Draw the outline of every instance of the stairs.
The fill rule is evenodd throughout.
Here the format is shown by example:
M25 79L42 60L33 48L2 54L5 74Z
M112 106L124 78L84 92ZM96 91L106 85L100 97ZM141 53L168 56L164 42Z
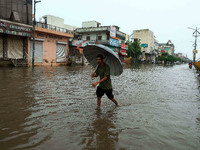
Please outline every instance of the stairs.
M28 67L28 63L26 59L11 59L12 65L16 67Z

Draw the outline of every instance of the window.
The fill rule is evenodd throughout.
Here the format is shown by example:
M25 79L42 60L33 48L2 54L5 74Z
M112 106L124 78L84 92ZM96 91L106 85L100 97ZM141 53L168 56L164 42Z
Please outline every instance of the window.
M90 36L87 36L86 39L88 41L90 41Z
M98 36L98 40L101 41L102 40L102 36Z

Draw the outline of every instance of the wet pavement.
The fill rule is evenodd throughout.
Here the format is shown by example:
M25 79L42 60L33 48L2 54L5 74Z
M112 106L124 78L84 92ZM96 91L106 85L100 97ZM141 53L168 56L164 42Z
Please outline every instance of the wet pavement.
M0 150L30 149L43 150L80 150L96 149L99 150L157 150L200 150L200 94L198 89L197 80L193 69L189 69L187 65L180 65L164 67L162 66L148 66L143 65L136 67L127 67L121 76L117 77L112 77L112 81L114 89L114 95L120 106L116 108L113 103L104 96L102 100L101 108L98 108L96 102L95 88L91 86L92 81L89 76L93 70L90 66L64 67L37 67L33 70L30 68L0 68Z

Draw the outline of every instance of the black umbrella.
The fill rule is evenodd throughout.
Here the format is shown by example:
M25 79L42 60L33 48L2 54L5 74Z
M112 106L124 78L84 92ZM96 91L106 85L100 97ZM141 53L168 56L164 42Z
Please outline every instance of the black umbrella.
M121 75L123 71L123 68L121 62L118 57L113 50L106 46L98 44L99 45L88 45L84 47L83 51L84 55L87 60L92 66L96 68L98 64L96 61L96 59L97 55L102 54L104 58L104 62L109 65L110 69L110 74L116 76Z

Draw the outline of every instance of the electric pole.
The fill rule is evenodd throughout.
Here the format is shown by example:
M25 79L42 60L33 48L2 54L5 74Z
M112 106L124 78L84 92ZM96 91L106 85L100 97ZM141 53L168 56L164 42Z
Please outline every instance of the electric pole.
M197 37L200 36L200 32L198 31L200 28L198 30L197 26L196 29L188 27L190 29L194 30L193 35L195 38L195 43L193 45L194 48L193 53L193 65L195 62L197 50Z
M35 1L37 0L34 0L34 15L33 28L33 44L32 57L32 67L34 67L34 61L35 47L35 32L36 20L36 16L35 18L36 12L36 4L40 2L41 2L41 0Z

